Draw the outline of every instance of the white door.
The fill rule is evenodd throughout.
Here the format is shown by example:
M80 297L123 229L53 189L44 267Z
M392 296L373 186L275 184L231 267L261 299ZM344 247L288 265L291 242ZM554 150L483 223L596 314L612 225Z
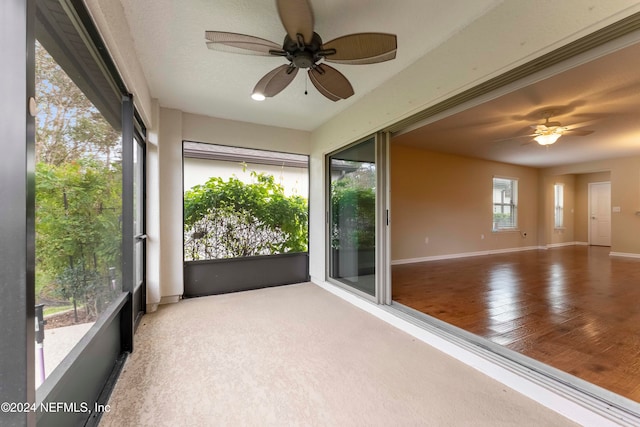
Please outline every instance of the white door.
M606 246L611 246L611 191L610 182L603 182L599 183L589 183L589 207L590 211L589 228L589 242L591 245Z

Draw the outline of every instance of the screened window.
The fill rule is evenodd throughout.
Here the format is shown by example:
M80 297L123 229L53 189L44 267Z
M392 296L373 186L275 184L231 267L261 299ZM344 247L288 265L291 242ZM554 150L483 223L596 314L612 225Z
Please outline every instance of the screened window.
M517 229L517 201L518 183L517 179L493 177L493 231Z
M188 262L206 260L308 252L308 157L303 155L185 141L183 145L184 221L184 260Z
M563 221L564 213L564 184L554 184L554 224L555 228L560 228L564 227L564 219Z

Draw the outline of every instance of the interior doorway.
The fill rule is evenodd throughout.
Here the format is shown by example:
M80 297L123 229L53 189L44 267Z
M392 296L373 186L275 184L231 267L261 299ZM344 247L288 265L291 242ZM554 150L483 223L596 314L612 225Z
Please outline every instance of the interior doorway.
M589 183L589 244L595 246L611 246L611 182L598 182L596 183Z

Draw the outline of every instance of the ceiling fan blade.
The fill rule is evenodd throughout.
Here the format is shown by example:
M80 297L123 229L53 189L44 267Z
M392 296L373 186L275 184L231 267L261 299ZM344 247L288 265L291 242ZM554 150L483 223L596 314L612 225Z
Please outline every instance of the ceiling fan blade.
M306 44L310 43L312 39L314 30L314 18L312 9L308 0L277 0L277 9L282 23L289 36L293 41L297 40L297 34L301 34Z
M568 130L573 130L591 125L601 120L600 118L596 118L596 119L587 120L587 121L573 123L564 127ZM606 117L610 117L612 115L608 114L607 113Z
M297 74L298 68L290 68L289 65L283 65L274 69L261 78L254 88L253 93L259 93L267 97L273 97L288 86Z
M336 53L326 56L325 60L330 62L356 65L382 62L394 59L396 57L397 45L397 40L396 35L381 33L358 33L340 37L323 44L322 49L325 50L335 49Z
M517 135L505 138L502 138L493 140L493 142L513 141L514 140L524 138L532 138L538 135L534 133L533 134Z
M281 46L271 41L249 35L226 32L212 31L205 31L205 38L207 41L207 47L211 49L221 51L233 53L270 56L270 50L281 50Z
M563 131L563 135L572 136L586 136L591 134L595 131L591 130L579 130L575 129L571 130L571 129L564 132Z
M308 72L309 77L312 83L320 93L332 101L336 102L340 100L341 98L335 95L328 91L317 81L315 75L311 72L314 70L310 69Z
M320 92L328 98L334 101L341 99L346 99L354 94L354 91L350 83L344 75L334 68L324 64L315 67L309 70L309 75L312 82ZM328 97L327 93L333 95Z

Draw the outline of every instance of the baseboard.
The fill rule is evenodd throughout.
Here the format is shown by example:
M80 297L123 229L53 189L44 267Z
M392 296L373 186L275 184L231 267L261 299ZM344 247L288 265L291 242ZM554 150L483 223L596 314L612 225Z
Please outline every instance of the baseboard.
M636 253L629 253L615 252L611 252L610 251L609 256L624 257L640 259L640 254Z
M575 245L580 246L587 246L590 244L587 242L576 241L575 243L574 241Z
M549 248L563 247L570 246L574 246L579 245L579 242L564 242L560 243L557 243L547 244L546 247Z
M531 246L526 247L512 248L492 250L451 254L439 255L426 257L392 260L390 264L395 265L406 264L423 262L470 257L488 255L508 253L541 249L545 249L547 247Z
M180 295L170 295L172 296L167 296L161 297L159 304L166 304L175 303L179 302L180 298Z

